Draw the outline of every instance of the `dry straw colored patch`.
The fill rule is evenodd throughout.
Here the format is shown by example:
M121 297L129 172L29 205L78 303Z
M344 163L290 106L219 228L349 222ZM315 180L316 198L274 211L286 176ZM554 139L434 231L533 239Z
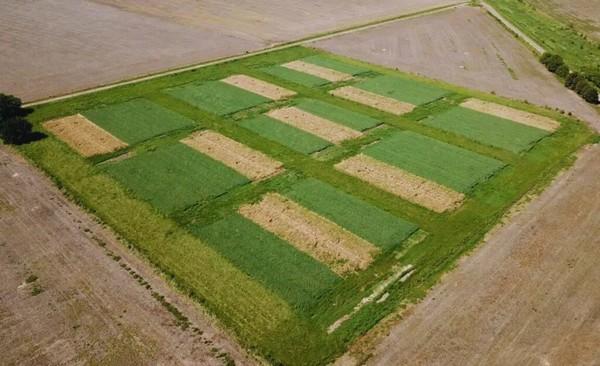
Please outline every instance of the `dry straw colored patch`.
M326 219L292 201L276 193L270 193L265 195L259 203L243 206L238 210L242 215L269 231L280 237L317 260L326 264L337 274L344 275L354 271L367 268L371 262L378 249L370 243L347 231Z
M278 109L272 110L266 114L270 117L276 119L287 124L315 135L333 143L337 144L345 140L356 138L362 136L362 133L345 126L307 112L295 107L286 107Z
M260 152L250 148L236 141L213 131L205 130L193 134L182 140L181 142L224 164L250 179L255 181L265 179L275 175L283 171L283 165L280 161L275 160Z
M110 153L129 146L127 144L103 129L99 127L80 114L70 116L45 122L43 127L66 143L73 149L83 156L87 157L95 155Z
M365 181L381 189L394 194L404 199L427 208L435 212L440 213L454 209L462 204L465 197L464 194L457 192L446 187L387 164L363 154L360 154L339 163L334 167L341 171Z
M392 114L399 115L411 112L415 107L413 104L402 102L392 98L384 96L351 86L346 86L330 91L330 94L345 99L369 106Z
M308 74L332 82L339 82L348 80L352 79L352 75L335 70L313 64L298 60L282 64L283 67Z
M501 105L476 99L469 99L461 104L462 107L513 121L525 125L552 132L560 128L560 123L550 118L527 112Z
M297 94L295 92L284 88L246 75L237 74L239 75L233 75L221 80L221 81L245 90L272 100L279 100L291 97Z

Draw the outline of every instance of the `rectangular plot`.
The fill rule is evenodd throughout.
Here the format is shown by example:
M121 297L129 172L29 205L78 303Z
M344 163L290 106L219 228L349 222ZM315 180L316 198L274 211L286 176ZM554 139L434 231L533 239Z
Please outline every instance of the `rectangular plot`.
M306 154L310 154L314 152L322 150L331 145L328 141L263 115L256 118L242 121L240 125L268 139L278 143L298 152Z
M142 99L136 99L124 103L114 104L103 107L85 111L82 114L87 118L116 137L130 144L134 144L171 131L194 125L194 121L148 100Z
M376 109L396 115L402 115L410 112L414 109L414 105L368 91L351 86L346 86L330 91L329 93L335 96L368 106Z
M330 82L326 81L328 80L294 70L278 65L262 68L260 70L266 73L291 82L309 87L315 87L324 85Z
M329 68L302 61L303 60L295 60L281 65L284 66L283 67L314 76L319 78L324 79L330 82L337 82L346 81L352 79L352 75L345 73Z
M358 237L329 221L276 193L269 193L258 203L240 207L239 213L269 231L273 233L314 258L328 265L332 271L340 275L344 275L354 271L365 269L371 262L377 250L372 244Z
M449 93L448 91L420 82L395 76L381 76L366 80L355 85L355 87L404 102L416 105L420 105L434 101L443 97Z
M446 187L413 174L365 155L360 154L339 163L334 167L341 171L358 178L374 186L398 196L408 201L424 207L436 212L440 213L457 208L461 205L464 199L464 194L452 190Z
M332 143L337 144L349 139L360 137L362 133L345 126L338 124L295 107L285 107L269 111L266 115L270 117L317 136Z
M363 131L377 126L381 124L381 122L371 117L328 103L313 99L301 99L295 106L298 108L310 113L320 116L329 120L346 126L359 131Z
M365 202L329 185L315 179L307 179L293 186L285 195L301 205L334 222L345 229L363 238L384 250L395 248L419 228L415 225L395 216L377 207Z
M233 75L221 80L223 82L272 100L279 100L291 97L297 94L296 92L288 90L282 87L245 75L240 74L238 75Z
M555 131L556 129L560 128L560 123L550 118L532 113L512 108L502 105L490 102L483 101L476 99L469 99L461 104L461 107L468 108L473 110L516 122L521 124L551 132Z
M509 120L462 107L456 107L438 115L433 116L422 121L426 125L461 135L483 144L496 147L517 153L528 149L536 142L549 134L547 131L517 123Z
M261 180L275 175L283 171L283 164L271 158L264 154L216 132L205 130L193 134L180 141L189 146L214 159L219 161L243 175L252 180Z
M325 266L278 237L238 214L234 214L205 228L191 227L192 232L197 235L249 276L255 279L287 302L297 307L307 306L324 292L336 284L341 279Z
M352 75L357 75L371 71L367 68L344 62L325 55L314 55L302 59L302 61L335 70L344 73Z
M505 165L500 161L409 131L403 131L394 134L387 138L365 149L364 154L386 163L427 179L436 182L459 192L468 193L475 185L493 175L496 171Z
M210 81L200 84L190 84L166 90L165 92L170 95L200 109L219 115L225 115L251 108L270 101L270 99L244 90L220 81Z
M106 165L106 170L124 185L130 189L140 198L150 202L154 206L163 212L168 213L184 208L201 200L220 195L237 186L249 183L248 179L228 167L197 151L181 143L172 144L155 150L139 154L131 158Z
M127 147L127 144L96 125L78 113L77 115L70 116L45 122L42 126L84 157L113 152L123 148Z

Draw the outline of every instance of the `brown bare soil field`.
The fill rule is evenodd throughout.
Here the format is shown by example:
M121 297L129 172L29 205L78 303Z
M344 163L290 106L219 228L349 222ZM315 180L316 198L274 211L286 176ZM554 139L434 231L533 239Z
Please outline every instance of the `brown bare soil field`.
M435 212L441 213L455 208L461 205L464 198L464 194L452 190L448 188L377 160L362 154L360 154L336 164L335 168L347 174L351 175L367 182L381 189L394 194L404 199L427 208Z
M538 105L554 107L570 112L600 129L600 116L595 109L586 103L573 92L567 89L549 72L539 62L532 53L498 22L479 8L464 6L454 9L416 18L403 20L361 31L317 42L313 44L326 50L404 71L415 73L470 88L491 92L514 99L525 100Z
M206 130L195 133L180 141L183 143L221 162L252 180L261 180L275 175L283 171L283 164L258 151L250 148L234 140L215 132Z
M519 110L502 105L476 99L470 99L460 104L461 106L467 108L480 112L492 115L517 122L522 124L552 132L560 127L560 123L547 117Z
M63 196L48 179L4 147L0 145L0 279L0 352L3 365L215 365L223 365L224 359L218 355L223 352L240 364L254 363L237 344L231 341L195 303L172 290L152 269L131 252L108 231ZM152 290L161 295L189 318L191 325L186 331L176 325L176 319L152 294ZM150 288L143 286L133 277L136 273Z
M337 274L345 275L353 271L365 269L371 262L374 254L377 250L372 244L358 237L326 219L288 199L276 193L268 193L259 203L240 207L239 212L265 229L275 234L309 255L327 265Z
M352 75L335 70L298 60L290 62L281 65L284 67L297 71L312 75L331 82L339 82L348 80L352 79Z
M79 114L45 122L43 127L45 128L82 155L87 157L95 155L109 153L124 148L127 144Z
M221 80L223 82L262 96L274 100L279 100L291 97L297 94L295 92L284 88L246 75L233 75Z
M302 130L320 137L335 144L338 144L346 140L356 138L362 136L362 133L345 126L307 112L295 107L285 107L278 109L272 110L267 113L268 116Z
M415 106L411 104L399 101L395 99L350 86L346 86L330 91L330 93L335 96L362 104L396 115L401 115L409 112L413 110Z
M291 41L319 33L455 2L448 0L381 0L376 5L359 0L343 0L323 1L262 0L243 2L231 0L177 0L168 2L157 0L50 0L46 1L3 1L0 21L0 67L3 71L0 88L3 92L17 95L27 102L173 68L257 50L276 43Z
M426 365L598 365L600 361L600 270L600 179L600 145L583 151L574 167L560 176L547 190L508 220L507 224L490 233L483 244L470 256L466 258L431 291L422 302L407 311L402 321L395 325L374 351L370 365L402 364ZM350 356L343 359L349 364Z

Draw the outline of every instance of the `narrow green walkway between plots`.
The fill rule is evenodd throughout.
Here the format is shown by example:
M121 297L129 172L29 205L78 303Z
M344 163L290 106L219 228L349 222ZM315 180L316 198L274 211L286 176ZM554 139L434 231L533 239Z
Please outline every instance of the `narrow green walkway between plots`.
M488 114L461 107L455 107L441 114L433 116L422 121L426 125L461 135L483 144L500 148L517 153L529 149L534 143L551 133L534 127L527 126L513 121Z
M367 68L355 65L350 64L324 55L314 55L299 59L302 61L331 69L348 74L353 75L357 75L372 71Z
M261 136L278 143L298 152L306 154L310 154L314 152L322 150L332 144L316 136L308 133L286 124L278 121L267 116L262 115L255 118L240 122L241 126L250 130Z
M118 138L130 144L137 143L168 132L174 130L194 125L194 121L161 106L144 99L135 99L128 102L110 105L103 107L89 110L82 113L88 119Z
M374 158L414 174L433 181L463 193L469 192L475 185L491 176L505 165L501 161L452 145L409 131L403 131L396 133L376 144L365 149L364 153Z
M397 100L415 105L422 105L434 101L443 97L449 93L448 91L420 82L405 78L393 76L379 76L359 83L354 85L355 87L381 95L389 97Z
M294 70L279 65L276 65L264 68L259 69L268 74L275 76L284 80L288 81L309 87L315 87L327 84L330 81L312 75Z
M248 183L248 179L222 164L179 142L171 145L148 152L111 164L106 165L105 169L125 186L133 191L136 195L150 203L164 213L170 213L176 210L181 209L205 199L223 194L234 187Z
M383 123L371 117L342 108L332 104L313 99L305 99L307 98L298 100L295 106L305 111L351 128L359 131L363 131L374 127Z
M394 249L419 228L415 225L395 216L381 209L354 197L331 186L315 179L307 179L293 186L285 195L307 208L334 222L345 229L359 236L384 250Z
M243 217L238 214L234 214L205 228L190 227L191 231L205 241L236 266L289 303L300 308L308 306L341 279L325 266L306 254L296 249L290 244Z
M219 115L226 115L272 101L264 97L236 87L220 81L210 81L200 84L189 84L163 91L168 94L200 109Z

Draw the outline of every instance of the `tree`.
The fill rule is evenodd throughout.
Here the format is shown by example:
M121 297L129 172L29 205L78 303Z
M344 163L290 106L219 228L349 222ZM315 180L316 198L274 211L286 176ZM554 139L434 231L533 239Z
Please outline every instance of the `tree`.
M581 97L589 103L596 104L600 103L599 102L598 98L599 98L598 92L591 84L587 83L587 86L583 89L581 93L580 92Z
M23 117L18 116L4 119L0 125L0 133L5 143L12 144L21 144L28 141L32 134L32 125Z
M565 80L565 86L570 89L572 90L576 87L575 86L581 77L580 73L574 72L568 75Z
M557 68L555 72L558 76L562 78L566 78L570 73L569 67L565 64L562 64Z
M548 53L544 53L540 59L540 62L545 65L548 70L554 73L560 66L564 65L564 61L562 57L558 55Z
M585 78L581 77L576 83L574 87L574 91L581 95L584 90L589 84Z
M19 116L22 117L28 115L31 111L28 109L22 108L22 103L20 99L16 97L11 95L7 95L0 93L0 121Z

